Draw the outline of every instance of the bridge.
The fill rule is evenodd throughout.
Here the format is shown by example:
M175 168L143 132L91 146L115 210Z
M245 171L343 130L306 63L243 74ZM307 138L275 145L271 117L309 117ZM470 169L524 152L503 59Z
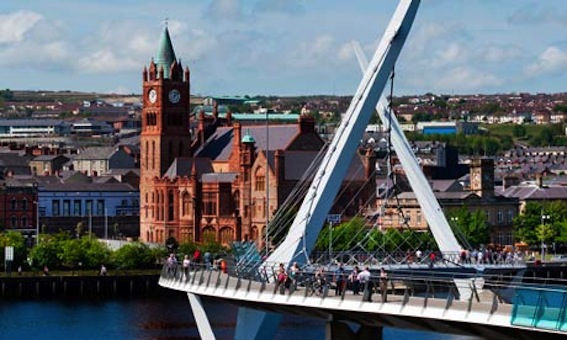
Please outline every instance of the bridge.
M312 176L306 176L305 190L296 195L303 200L291 224L277 225L278 213L267 227L266 240L270 239L261 257L257 249L252 249L225 272L198 267L187 273L172 263L165 266L160 279L160 286L186 292L202 338L211 339L215 337L200 299L224 300L240 306L235 335L237 339L267 339L273 337L283 312L328 320L328 338L343 338L354 335L361 339L380 338L382 326L424 329L461 334L479 335L489 338L532 338L542 333L546 338L566 336L567 291L563 288L525 284L521 279L521 271L526 267L520 263L504 263L493 268L458 262L456 256L464 247L457 239L430 187L396 118L382 93L387 83L393 76L393 68L408 36L419 6L420 0L400 0L372 59L361 63L364 74L346 113ZM392 264L381 259L363 266L384 265L388 278L371 274L361 296L345 293L338 296L329 293L329 285L321 285L315 290L313 277L318 265L310 260L318 237L348 169L349 162L359 146L360 137L375 111L389 132L390 145L394 149L403 167L439 250L440 263L410 265L402 263ZM298 263L305 279L282 288L276 284L278 271L290 270L292 263ZM328 266L323 268L328 276L336 269ZM382 233L382 227L371 230Z
M201 265L192 266L186 272L182 267L165 264L158 283L163 287L191 294L199 299L222 300L239 306L252 308L274 313L284 313L326 320L328 338L337 339L352 335L362 339L375 339L380 337L382 327L396 327L485 337L495 339L532 339L539 335L549 339L567 336L567 291L563 288L514 281L514 276L472 275L467 282L461 281L474 292L468 299L458 299L458 290L455 286L455 273L439 271L432 275L430 271L415 270L410 273L389 273L386 283L379 284L380 276L372 275L370 282L362 287L360 295L354 295L351 290L345 290L337 297L331 286L315 287L311 272L300 272L298 279L287 287L279 287L269 275L276 272L276 267L265 264L258 269L260 277L239 273L238 268L229 268L226 272ZM196 319L208 317L192 304L193 312ZM201 332L201 338L215 338L212 330ZM333 270L327 266L327 277L332 278ZM350 329L348 325L354 323L360 326L357 330Z

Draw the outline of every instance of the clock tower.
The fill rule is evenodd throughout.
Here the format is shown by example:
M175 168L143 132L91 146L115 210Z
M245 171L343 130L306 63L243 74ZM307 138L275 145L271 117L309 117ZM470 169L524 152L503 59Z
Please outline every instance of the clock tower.
M189 126L190 80L190 73L188 68L183 69L181 62L176 59L167 25L161 36L158 52L155 58L151 60L149 68L144 67L142 97L143 106L142 115L142 129L140 137L141 158L140 167L140 195L141 201L140 224L140 235L142 240L152 242L161 241L162 237L154 236L152 221L159 216L156 205L160 198L160 193L155 192L153 182L154 178L161 178L176 158L190 156L190 150L191 138Z

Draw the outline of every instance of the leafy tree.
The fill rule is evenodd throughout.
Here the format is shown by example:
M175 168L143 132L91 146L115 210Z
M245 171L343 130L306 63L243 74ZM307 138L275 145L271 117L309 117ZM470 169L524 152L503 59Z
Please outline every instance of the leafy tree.
M519 138L526 136L527 132L525 127L522 125L514 125L512 133L514 137Z
M14 265L19 265L24 263L27 257L27 248L25 242L25 237L21 233L14 231L8 231L8 232L0 234L0 247L10 246L14 248L14 262L13 260ZM2 253L2 259L5 253Z
M147 268L152 267L155 263L154 254L150 250L148 246L139 242L135 242L125 245L117 250L112 254L112 259L114 264L117 268L130 269L134 269Z
M450 217L453 227L457 229L457 233L461 234L472 247L477 248L482 244L486 244L490 241L489 227L487 222L485 213L481 210L477 210L471 213L466 207L462 207L462 208L452 213Z
M109 264L111 256L111 251L106 244L102 242L98 239L91 237L84 237L79 240L80 245L84 252L83 263L84 268L97 268L104 264L105 265Z
M545 244L550 242L555 239L556 233L552 225L548 224L541 224L536 227L535 231L536 237L537 235L538 240L541 244Z

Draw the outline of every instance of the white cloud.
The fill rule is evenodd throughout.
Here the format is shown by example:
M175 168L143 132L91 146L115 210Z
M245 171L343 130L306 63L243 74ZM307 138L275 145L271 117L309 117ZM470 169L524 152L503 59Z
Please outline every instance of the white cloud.
M296 14L301 12L304 10L302 0L261 0L256 4L255 11L262 12L277 12L291 14Z
M86 55L79 59L77 63L77 67L80 72L93 73L109 73L140 70L142 65L138 61L128 57L123 56L121 57L116 56L112 50L105 49Z
M508 62L508 61L522 57L523 53L521 48L511 45L492 45L488 46L485 46L478 49L476 55L477 60L481 60L485 62L494 63Z
M465 66L458 66L440 75L440 77L433 80L433 85L435 88L447 91L457 90L462 91L478 90L486 88L492 88L501 84L502 80L495 75Z
M310 41L301 43L299 47L291 51L287 62L293 67L308 67L321 66L322 63L329 63L336 53L333 53L335 41L331 35L321 35Z
M537 62L534 63L528 66L526 70L526 74L530 76L536 76L553 73L559 72L564 73L567 69L567 51L561 51L558 47L551 46L539 55Z
M0 43L12 43L24 41L24 36L43 18L40 14L29 11L20 11L0 16Z

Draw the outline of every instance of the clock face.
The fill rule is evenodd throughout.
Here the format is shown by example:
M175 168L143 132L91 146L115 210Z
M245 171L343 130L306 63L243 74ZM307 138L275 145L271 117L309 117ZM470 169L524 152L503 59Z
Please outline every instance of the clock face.
M179 91L176 89L174 89L170 91L168 97L170 102L173 103L178 103L180 100L181 95Z
M151 89L148 94L148 98L151 103L155 103L157 99L157 93L155 89Z

